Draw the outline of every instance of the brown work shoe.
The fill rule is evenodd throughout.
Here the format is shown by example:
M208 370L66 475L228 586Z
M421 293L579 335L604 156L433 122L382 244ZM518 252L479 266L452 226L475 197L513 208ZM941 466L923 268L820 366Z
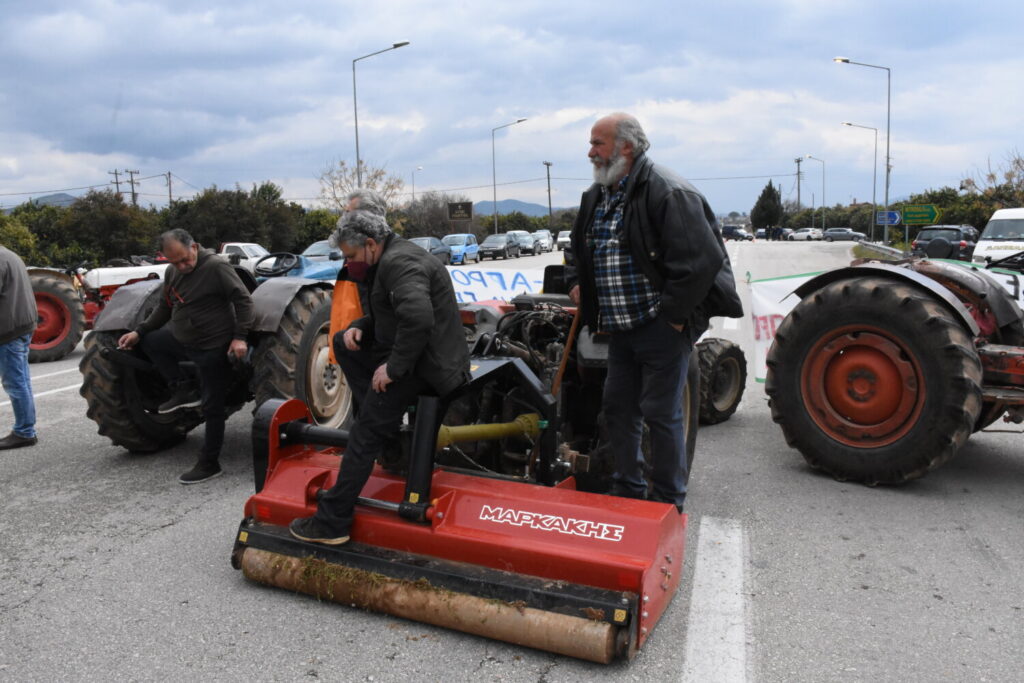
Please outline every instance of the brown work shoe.
M12 431L7 436L0 440L0 450L5 450L23 447L33 446L38 442L38 438L36 436L28 437L21 436Z

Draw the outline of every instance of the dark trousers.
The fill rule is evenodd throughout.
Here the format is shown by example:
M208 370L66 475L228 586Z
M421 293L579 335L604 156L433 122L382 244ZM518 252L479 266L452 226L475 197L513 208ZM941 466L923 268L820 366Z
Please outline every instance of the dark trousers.
M647 491L641 443L643 423L647 424L650 434L652 499L682 506L686 495L687 468L686 455L686 425L683 419L683 395L692 343L688 330L679 333L660 317L652 322L632 330L612 334L609 346L608 371L603 394L603 408L607 424L609 447L614 458L613 493L643 499Z
M205 423L204 443L199 458L201 462L216 463L219 458L224 439L226 415L225 400L232 375L232 371L227 354L229 343L212 349L200 349L183 345L175 339L170 329L166 326L143 336L141 343L143 350L169 384L174 388L183 383L191 383L193 378L185 374L179 364L182 361L192 361L197 366L202 394L201 410Z
M371 386L372 376L378 365L368 350L348 351L340 341L340 334L336 334L334 346L335 356L354 395L356 415L335 485L320 498L315 518L339 533L347 533L350 529L356 500L371 474L375 460L381 453L386 443L398 433L405 413L409 406L415 405L419 396L430 391L430 385L412 374L389 384L384 392L375 392Z

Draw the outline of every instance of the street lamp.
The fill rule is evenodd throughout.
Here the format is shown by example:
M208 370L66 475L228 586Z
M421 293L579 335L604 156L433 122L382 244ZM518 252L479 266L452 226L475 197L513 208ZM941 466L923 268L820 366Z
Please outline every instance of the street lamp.
M356 151L357 158L356 162L357 178L357 185L361 186L361 162L359 148L358 123L358 114L356 88L356 62L376 55L408 45L409 41L394 43L391 47L358 57L352 60L353 99L354 115Z
M412 174L412 201L415 202L415 175L416 171L424 170L422 166L418 166L413 169Z
M814 160L822 163L822 205L821 203L822 211L822 229L823 235L825 230L825 210L826 206L825 193L825 160L817 158L809 154L806 154L805 158Z
M859 128L873 130L875 138L873 170L873 190L872 194L873 216L871 222L871 238L874 242L874 231L877 218L876 188L877 162L878 128L847 122L842 122L842 125Z
M491 130L492 140L492 176L493 198L493 210L494 232L498 233L497 207L496 200L496 174L495 151L495 132L500 129L514 125L526 121L526 118L520 118L515 121L496 127Z
M551 197L550 170L553 162L545 161L541 162L546 166L549 213L549 230L553 228L553 219Z
M887 116L886 139L886 170L884 192L885 209L888 213L889 207L889 195L891 166L890 147L891 119L891 69L888 67L851 61L849 58L837 56L832 60L837 63L843 63L862 66L870 68L882 69L887 72ZM888 222L884 227L884 241L888 245Z

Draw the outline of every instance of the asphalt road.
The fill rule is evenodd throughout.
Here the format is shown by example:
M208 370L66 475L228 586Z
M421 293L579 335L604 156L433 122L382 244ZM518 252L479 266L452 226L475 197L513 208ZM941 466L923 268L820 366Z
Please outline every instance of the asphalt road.
M956 460L923 479L899 488L870 488L837 482L810 471L770 419L762 385L750 380L740 410L726 423L701 429L688 502L689 528L682 588L636 660L603 667L251 585L227 561L244 502L252 489L247 408L229 419L223 462L227 475L206 484L183 487L175 477L190 467L201 440L201 427L175 449L152 455L131 455L97 435L78 393L80 349L63 361L32 366L39 418L40 445L0 454L0 680L271 680L400 681L411 680L578 681L1014 681L1024 667L1024 531L1024 466L1018 433L984 433L973 436ZM754 279L835 267L848 261L850 244L756 242L729 245L740 280L749 272ZM731 327L719 322L714 333L753 351L751 327L746 319ZM487 265L528 267L561 259L556 253ZM0 393L0 427L12 422L11 409Z

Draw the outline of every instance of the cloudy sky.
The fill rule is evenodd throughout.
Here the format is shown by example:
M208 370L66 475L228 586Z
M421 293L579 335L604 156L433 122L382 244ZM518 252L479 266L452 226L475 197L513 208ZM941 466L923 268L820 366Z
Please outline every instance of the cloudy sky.
M553 205L575 206L591 175L586 156L590 125L600 115L621 109L636 114L650 134L652 157L694 181L718 213L748 212L769 178L781 186L783 198L796 200L796 157L810 154L824 161L827 204L871 201L875 132L841 125L844 120L878 129L878 203L882 203L886 128L886 71L832 62L834 56L892 68L891 198L949 185L999 165L1021 148L1024 4L1008 0L904 2L900 0L646 1L517 0L513 2L417 0L232 1L6 0L0 24L0 207L56 191L105 185L114 170L139 170L141 202L162 205L168 200L164 173L171 172L175 199L213 185L227 189L271 180L284 188L284 197L315 206L320 170L339 159L355 161L351 60L406 40L410 45L357 62L360 153L363 159L403 178L410 193L415 168L415 189L457 191L476 201L492 198L492 128L524 117L528 121L495 132L497 197L547 203L544 161L551 161ZM804 161L801 200L821 204L823 164Z

